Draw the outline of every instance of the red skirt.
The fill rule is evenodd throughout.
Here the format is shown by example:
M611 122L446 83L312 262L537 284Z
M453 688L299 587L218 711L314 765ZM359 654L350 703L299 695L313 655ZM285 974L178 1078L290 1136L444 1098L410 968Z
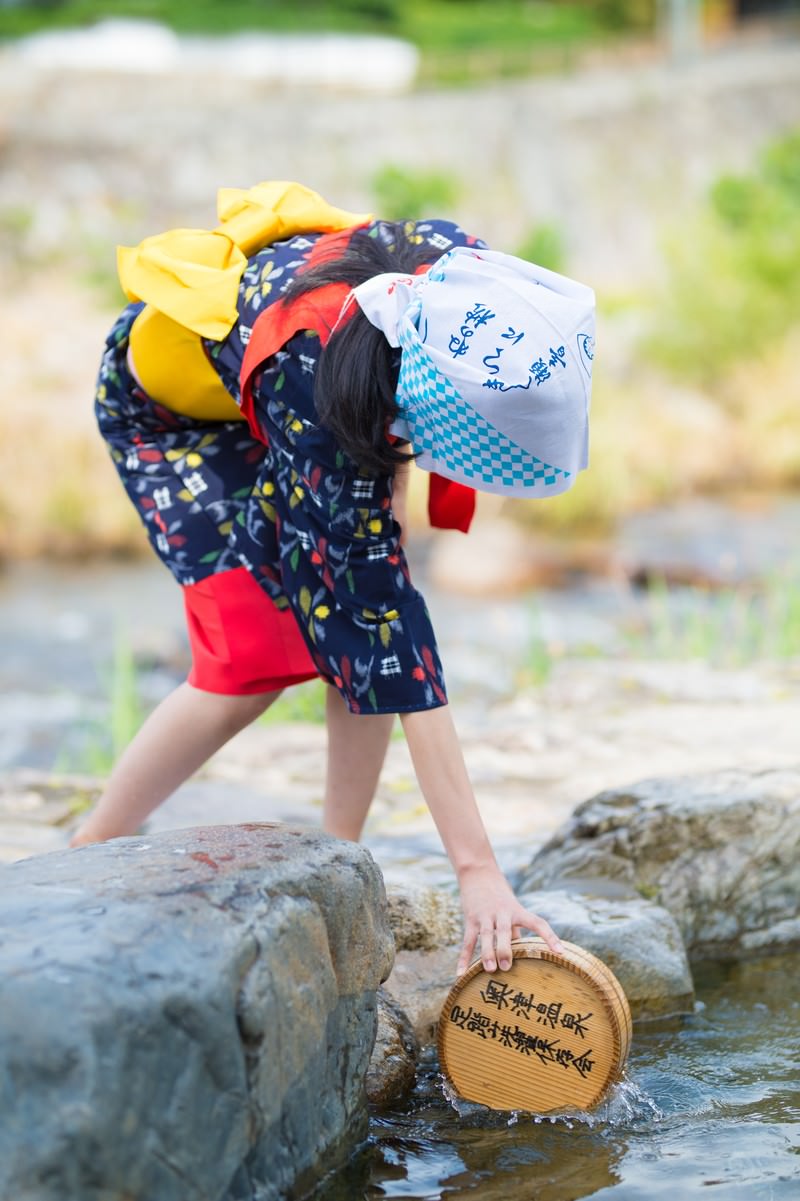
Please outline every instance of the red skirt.
M319 676L291 609L279 610L256 582L246 567L241 567L209 576L194 584L184 586L183 593L192 660L188 682L197 689L214 693L245 695L274 691Z

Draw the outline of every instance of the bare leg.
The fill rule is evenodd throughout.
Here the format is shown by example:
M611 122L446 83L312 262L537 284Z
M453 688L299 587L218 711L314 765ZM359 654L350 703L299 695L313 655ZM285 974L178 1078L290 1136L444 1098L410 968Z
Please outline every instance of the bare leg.
M323 826L326 832L342 839L358 841L375 792L391 734L395 715L385 714L369 716L350 714L342 697L334 687L328 686L326 700L326 715L328 734L328 760L323 812Z
M78 846L136 832L146 816L207 761L210 756L257 717L280 695L280 691L244 696L234 696L205 692L184 683L162 701L149 716L115 765L104 792L97 805L72 838L70 845Z

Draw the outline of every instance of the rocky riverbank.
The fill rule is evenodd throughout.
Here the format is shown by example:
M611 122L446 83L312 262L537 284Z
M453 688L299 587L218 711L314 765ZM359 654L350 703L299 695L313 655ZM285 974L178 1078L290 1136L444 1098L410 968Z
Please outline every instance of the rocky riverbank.
M48 856L36 856L0 871L0 918L4 925L0 1050L14 1121L6 1125L5 1183L43 1197L81 1198L88 1181L179 1197L278 1198L296 1186L307 1187L354 1146L364 1125L364 1090L375 1108L398 1101L413 1085L420 1053L434 1041L441 1006L453 982L460 930L457 900L440 888L393 884L385 895L372 859L363 849L291 827L245 824L171 831ZM692 962L723 953L728 960L800 949L800 775L796 769L665 778L602 794L580 807L514 881L527 906L545 915L566 939L596 953L611 967L627 994L635 1020L693 1012ZM25 1143L21 1114L39 1132L35 1152ZM57 1084L62 1101L52 1107L52 1064L65 1063ZM109 1120L130 1135L121 1142L106 1137ZM213 1131L198 1142L207 1115L214 1114ZM66 1162L57 1149L67 1140L74 1152ZM68 1018L51 1022L53 1006ZM48 1114L39 1106L45 1082ZM24 1110L11 1104L23 1094Z

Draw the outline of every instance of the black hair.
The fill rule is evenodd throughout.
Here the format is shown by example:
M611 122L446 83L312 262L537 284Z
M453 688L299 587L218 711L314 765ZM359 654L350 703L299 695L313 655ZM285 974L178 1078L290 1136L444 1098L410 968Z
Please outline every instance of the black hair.
M321 422L332 432L342 449L355 461L361 471L370 474L392 474L398 464L413 459L414 455L389 443L386 430L398 413L395 395L401 353L390 345L382 331L372 325L356 304L352 315L333 333L322 352L315 372L314 401ZM412 243L405 234L415 227L402 222L383 222L354 232L344 252L331 261L324 261L298 274L284 296L287 302L327 284L342 283L355 287L380 273L395 271L413 274L417 268L436 259L429 246Z

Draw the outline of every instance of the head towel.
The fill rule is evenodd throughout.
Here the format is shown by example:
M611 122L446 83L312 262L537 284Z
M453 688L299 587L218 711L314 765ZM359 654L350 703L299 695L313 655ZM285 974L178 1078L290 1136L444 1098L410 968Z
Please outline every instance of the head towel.
M354 289L354 297L371 323L382 329L390 343L403 349L396 397L401 415L390 432L409 440L421 467L484 491L516 496L552 496L567 490L588 462L588 424L595 327L595 299L592 289L541 267L498 252L459 247L443 255L428 271L416 276L390 273L379 275Z

